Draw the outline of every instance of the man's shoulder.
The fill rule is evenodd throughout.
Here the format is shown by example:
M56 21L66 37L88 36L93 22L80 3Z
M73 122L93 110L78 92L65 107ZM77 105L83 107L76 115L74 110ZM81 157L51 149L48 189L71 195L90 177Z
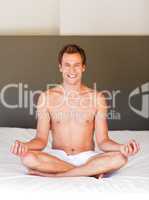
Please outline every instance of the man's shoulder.
M108 106L106 98L106 95L102 92L104 91L97 91L96 96L96 102L97 110L101 109L100 110L100 111L104 111L107 110Z
M95 91L93 91L95 90L85 85L84 86L83 84L81 93L84 94L94 94Z
M104 101L106 97L103 91L96 91L97 97L100 99L104 99Z
M101 106L107 107L106 97L103 91L100 91L95 89L89 88L88 91L88 95L89 93L91 98L92 98L94 105L95 106L97 110L101 107L103 107Z
M44 92L46 96L50 96L61 95L63 94L63 90L61 86L62 85L57 85L57 86L50 88L49 88L45 91Z
M105 96L103 92L104 91L100 91L96 89L85 86L85 90L83 90L90 94L94 95L98 98L100 99L101 98L105 98Z

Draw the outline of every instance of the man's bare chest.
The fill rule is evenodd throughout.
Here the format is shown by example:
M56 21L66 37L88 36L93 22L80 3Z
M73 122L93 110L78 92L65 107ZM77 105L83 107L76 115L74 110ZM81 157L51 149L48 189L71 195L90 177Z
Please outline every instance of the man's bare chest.
M51 120L54 122L72 123L71 122L77 123L90 122L94 120L95 112L96 111L89 109L91 110L80 110L76 109L74 110L70 109L68 110L66 109L62 110L64 109L60 109L58 110L55 109L50 112Z
M54 122L58 122L69 123L73 122L80 123L86 122L88 123L94 120L95 115L96 111L96 108L94 104L92 99L87 95L86 95L82 97L84 98L75 98L75 96L72 96L68 98L61 97L53 98L53 100L49 105L49 111L51 119Z

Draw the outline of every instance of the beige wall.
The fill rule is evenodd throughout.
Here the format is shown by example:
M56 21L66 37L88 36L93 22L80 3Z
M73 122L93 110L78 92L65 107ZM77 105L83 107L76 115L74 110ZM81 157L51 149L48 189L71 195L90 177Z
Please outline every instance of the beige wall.
M15 35L19 34L23 35L34 34L58 34L59 32L59 0L0 0L0 34L3 35Z
M123 35L144 35L149 34L149 0L74 0L61 0L61 5L60 7L61 11L60 15L61 19L60 28L61 35L65 34L80 35L84 34L87 35L110 35L114 34Z
M0 35L59 35L57 34L66 35L128 35L149 35L149 0L0 0Z

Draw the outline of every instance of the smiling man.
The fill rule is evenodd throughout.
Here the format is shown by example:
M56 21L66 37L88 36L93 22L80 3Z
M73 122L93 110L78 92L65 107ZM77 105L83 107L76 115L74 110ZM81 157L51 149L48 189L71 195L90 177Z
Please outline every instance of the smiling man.
M38 116L36 137L30 141L26 142L16 141L11 148L11 152L21 157L22 162L29 170L29 174L53 177L78 176L91 176L102 177L104 173L116 171L127 164L128 156L135 155L139 150L139 145L136 141L132 140L125 144L119 144L108 137L107 112L107 106L105 97L102 93L89 88L82 83L82 77L83 73L86 69L86 56L84 51L81 47L71 44L63 47L59 53L58 57L59 65L59 69L62 74L62 78L63 80L61 84L42 92L38 100L37 109ZM50 129L52 136L52 147L47 154L41 151L47 146ZM102 154L94 150L95 147L94 142L94 133L98 147L104 152Z

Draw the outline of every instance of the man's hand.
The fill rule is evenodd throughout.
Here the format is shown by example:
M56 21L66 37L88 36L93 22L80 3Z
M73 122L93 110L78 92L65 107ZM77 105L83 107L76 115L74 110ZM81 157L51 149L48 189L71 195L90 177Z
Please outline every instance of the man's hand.
M127 157L133 155L135 155L137 152L138 154L138 152L140 149L140 147L138 143L134 140L130 140L127 144L123 144L120 149L120 151L123 155Z
M16 155L21 156L25 155L28 151L28 148L26 144L17 140L16 140L14 144L12 145L10 150L11 152L12 153Z

